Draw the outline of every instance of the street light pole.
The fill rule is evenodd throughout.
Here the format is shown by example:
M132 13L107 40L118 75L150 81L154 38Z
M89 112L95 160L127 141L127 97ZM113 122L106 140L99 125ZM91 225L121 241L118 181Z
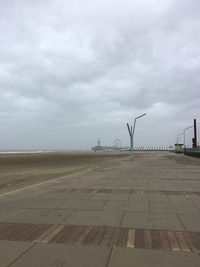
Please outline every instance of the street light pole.
M127 126L130 138L130 143L131 157L133 160L133 150L134 140L134 136L136 124L136 120L146 115L147 114L143 114L139 116L134 119L134 123L133 126L130 127L128 123L127 122Z

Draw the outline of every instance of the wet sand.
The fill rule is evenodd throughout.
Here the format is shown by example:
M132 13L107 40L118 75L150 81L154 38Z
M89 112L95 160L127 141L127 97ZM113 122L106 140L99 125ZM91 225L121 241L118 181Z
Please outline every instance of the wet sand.
M87 168L94 168L101 165L105 166L105 164L112 166L113 160L120 158L127 157L127 153L122 152L118 153L114 152L97 153L91 152L74 153L68 152L62 152L58 153L54 152L49 153L27 154L4 154L0 155L0 194L4 192L10 191L19 188L49 180L58 178L62 176L75 173L86 169Z

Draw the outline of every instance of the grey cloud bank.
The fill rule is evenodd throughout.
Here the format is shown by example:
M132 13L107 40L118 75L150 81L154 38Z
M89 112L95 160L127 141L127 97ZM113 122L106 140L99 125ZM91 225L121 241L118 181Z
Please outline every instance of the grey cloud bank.
M106 144L112 144L115 138L120 138L125 146L129 141L125 123L132 120L136 116L144 112L149 115L138 122L136 136L136 145L171 145L175 142L177 134L184 128L191 124L194 117L200 118L199 108L200 104L200 2L196 0L166 0L119 1L11 1L0 0L0 120L1 128L0 149L87 149L94 145L99 137ZM188 132L188 143L192 134Z

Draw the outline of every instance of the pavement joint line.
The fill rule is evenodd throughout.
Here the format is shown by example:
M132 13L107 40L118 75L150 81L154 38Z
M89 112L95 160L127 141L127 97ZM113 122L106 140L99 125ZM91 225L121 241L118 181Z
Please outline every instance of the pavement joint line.
M123 211L121 219L119 225L120 228L125 215L125 211Z
M108 201L109 200L105 200L103 205L101 209L99 210L104 210L105 207Z
M97 247L117 247L146 249L150 249L166 251L189 252L200 252L200 232L193 232L189 231L148 229L128 228L124 227L94 226L81 225L47 224L34 224L12 223L1 223L0 226L1 240L5 240L23 242L23 241L37 243L46 243L44 244L52 243L59 244L87 246L87 245ZM22 227L27 230L21 234L20 233ZM98 235L98 241L94 238ZM111 230L112 235L109 234Z
M187 230L180 217L179 214L176 214L176 216L178 219L183 228L183 230L184 228L186 232Z
M200 208L196 205L197 204L193 202L193 204L200 213Z
M113 250L113 247L111 247L109 254L108 259L106 263L106 267L110 266L109 265L112 254Z
M34 244L28 248L19 255L11 262L5 267L11 267L17 260L23 256L35 246L37 244Z
M73 209L68 209L72 211L64 218L63 219L59 224L61 225L65 220L71 217L71 215L76 211Z
M166 195L167 198L169 202L172 202L169 197L169 195Z

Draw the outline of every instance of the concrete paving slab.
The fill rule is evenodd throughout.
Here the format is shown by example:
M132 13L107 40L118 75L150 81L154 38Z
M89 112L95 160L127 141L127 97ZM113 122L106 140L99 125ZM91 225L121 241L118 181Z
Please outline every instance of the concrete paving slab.
M37 197L41 199L54 200L58 197L60 196L60 192L58 192L51 190L53 191L47 192L45 192L45 191L38 194Z
M170 201L170 202L175 203L180 203L178 202L183 203L192 203L192 197L188 195L181 196L179 195L180 196L175 195L173 196L169 195L168 197Z
M198 253L190 253L186 254L186 255L188 259L192 264L193 267L199 267L200 265L200 254Z
M33 245L33 244L26 242L5 241L4 241L0 241L0 266L2 267L6 267L10 264L18 257L21 255Z
M193 202L198 209L199 211L200 209L200 196L197 197L197 198L193 200Z
M169 203L170 201L169 196L167 195L156 195L152 194L148 196L148 200L154 202L162 202Z
M104 185L104 187L102 188L107 189L113 189L113 188L114 187L114 189L122 189L128 190L133 189L133 186L123 186L125 185L114 186L112 185L114 184L110 185Z
M92 196L92 200L128 200L129 198L129 193L95 193L93 197Z
M61 193L58 197L57 195L56 200L61 200L76 199L85 200L89 199L88 200L92 198L94 194L90 193L71 193L63 192L65 193ZM77 188L79 187L78 185Z
M147 201L107 201L103 209L105 210L120 211L130 211L145 212L149 212L149 202Z
M31 208L35 209L33 208L54 208L60 204L64 202L64 200L56 199L41 199L36 196L35 197L22 199L18 200L14 200L14 199L11 201L8 200L7 202L3 204L3 207L8 208L19 208L24 209Z
M146 250L122 248L115 248L112 252L108 267L142 267L196 267L200 266L195 264L196 256L194 256L194 260L192 263L192 259L188 258L187 254L182 253L170 252L165 252L150 250Z
M176 214L176 208L174 204L169 202L158 202L150 201L150 209L152 213L159 213Z
M71 210L53 209L33 209L29 210L20 215L18 215L8 220L9 222L24 223L32 223L51 224L57 224L61 223L68 217L72 214L72 211Z
M25 212L26 211L28 210L26 209L7 209L3 208L5 209L0 209L0 222L5 222L9 220L11 218L21 214Z
M140 194L136 194L132 193L134 194L130 194L129 200L134 201L149 201L149 196L147 195Z
M118 227L120 224L122 217L123 213L122 212L108 211L88 211L84 210L86 211L76 211L68 218L63 222L63 224L72 225L82 225L101 226L109 226Z
M194 214L200 215L200 210L192 203L176 203L175 205L177 213L184 214L192 214L196 215Z
M184 229L181 223L176 215L168 214L159 214L153 213L155 214L149 213L141 213L125 212L121 225L121 227L125 227L136 228L145 229L174 230L182 230Z
M102 208L105 204L105 201L101 200L85 200L73 199L65 202L58 206L58 208L70 209L87 210L98 210Z
M13 267L95 267L106 267L107 262L110 254L110 248L102 248L88 247L84 246L84 247L77 246L75 247L71 246L47 244L38 244L29 251L22 257L19 258L16 262L11 265Z
M200 215L194 215L184 214L180 214L182 215L178 215L184 226L187 231L193 231L200 232Z
M152 213L157 213L174 214L199 214L200 216L200 211L197 209L193 203L183 202L184 203L178 202L174 203L170 202L151 202L150 200L150 209Z

